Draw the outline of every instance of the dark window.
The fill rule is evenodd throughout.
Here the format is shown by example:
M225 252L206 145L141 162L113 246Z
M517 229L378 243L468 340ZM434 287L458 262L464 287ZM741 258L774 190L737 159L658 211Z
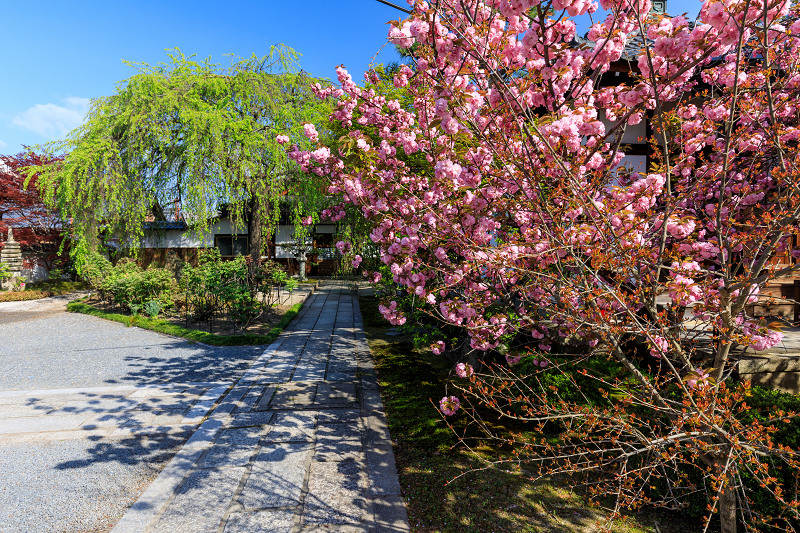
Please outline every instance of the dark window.
M215 247L218 248L222 257L232 257L240 255L247 255L249 246L248 236L230 235L215 235Z
M318 233L314 235L314 243L318 259L330 259L334 257L336 250L334 247L334 233Z
M319 247L330 247L334 246L334 240L333 242L334 233L319 233L314 235L315 245Z

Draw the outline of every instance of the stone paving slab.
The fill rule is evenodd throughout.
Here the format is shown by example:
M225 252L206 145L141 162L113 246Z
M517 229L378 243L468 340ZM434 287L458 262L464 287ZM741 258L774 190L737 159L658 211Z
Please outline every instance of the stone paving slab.
M263 447L261 452L254 457L251 464L251 472L240 494L238 501L245 509L259 509L295 506L300 504L303 496L304 484L312 454L312 446L308 443L292 442L272 444Z
M350 457L340 461L328 462L314 461L310 467L308 493L304 502L302 520L304 524L343 524L362 525L366 522L367 502L364 496L366 481L363 465L357 459Z
M241 466L221 469L201 470L191 473L179 490L176 496L152 530L153 533L205 533L216 530L224 517L243 476L247 470Z
M284 411L277 414L266 436L266 440L270 442L313 442L316 435L315 429L317 421L316 413L312 411L305 412L301 411Z
M251 427L224 429L220 431L212 447L208 449L197 465L201 468L232 466L247 466L257 450L264 432L262 427Z
M147 533L173 531L272 531L292 533L333 532L405 532L410 530L396 472L389 433L369 350L363 333L357 301L344 284L329 283L310 297L295 320L222 398L191 439L118 524L112 533ZM158 395L138 394L137 398L164 398ZM176 393L174 401L183 399Z
M225 427L244 427L263 426L269 424L272 420L274 416L274 413L270 411L264 412L244 412L236 414L230 419L225 422Z
M292 533L295 520L295 512L291 509L275 509L273 510L260 510L235 512L230 515L225 525L224 533L251 533L258 532L285 533Z

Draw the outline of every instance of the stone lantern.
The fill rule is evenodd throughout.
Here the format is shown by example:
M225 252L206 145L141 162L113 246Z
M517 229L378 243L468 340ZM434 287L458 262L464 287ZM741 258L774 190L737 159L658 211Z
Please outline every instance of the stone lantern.
M23 262L20 244L14 239L13 230L9 227L8 237L0 253L0 259L10 270L12 280L22 275L22 268Z

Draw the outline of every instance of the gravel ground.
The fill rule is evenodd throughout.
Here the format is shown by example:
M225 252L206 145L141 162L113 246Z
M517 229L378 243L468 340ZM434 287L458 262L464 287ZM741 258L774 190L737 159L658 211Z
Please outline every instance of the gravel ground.
M181 382L233 381L241 375L263 351L264 347L255 346L235 347L211 347L124 325L81 314L35 310L23 311L12 311L0 306L0 391L102 386L116 384L131 384L136 385Z
M265 347L210 347L88 316L63 312L66 298L25 302L0 303L0 392L122 385L146 385L193 382L234 382L263 351ZM170 433L151 437L139 436L26 439L0 441L0 533L100 532L109 530L155 477L188 437L189 433Z
M71 440L30 444L12 444L0 445L0 533L71 533L108 531L177 451L188 435L154 439L129 438L125 439Z

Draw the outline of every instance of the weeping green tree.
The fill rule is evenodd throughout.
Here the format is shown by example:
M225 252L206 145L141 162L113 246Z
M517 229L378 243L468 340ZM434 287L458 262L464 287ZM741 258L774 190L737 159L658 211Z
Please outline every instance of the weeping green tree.
M320 180L300 173L286 157L284 148L276 138L282 134L301 147L307 142L303 126L307 124L325 124L330 107L311 92L311 85L317 81L298 69L296 51L279 44L267 56L233 60L227 69L207 61L197 61L176 50L169 54L170 61L160 65L130 64L138 73L119 84L115 95L93 100L85 124L69 134L65 140L48 146L50 151L67 154L58 164L28 169L39 174L46 201L71 220L79 254L96 249L101 238L113 238L135 249L141 241L145 218L179 201L189 226L199 231L206 230L223 205L227 207L235 223L249 230L251 256L260 257L279 218L279 203L294 200L296 221L324 198Z

